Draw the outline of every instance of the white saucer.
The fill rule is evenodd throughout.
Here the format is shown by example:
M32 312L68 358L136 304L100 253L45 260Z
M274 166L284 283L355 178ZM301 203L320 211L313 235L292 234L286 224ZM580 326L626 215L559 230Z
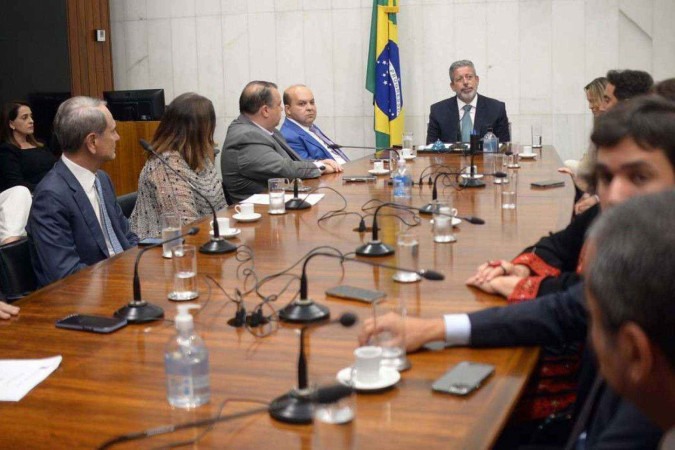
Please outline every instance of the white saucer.
M389 173L390 171L387 169L379 170L371 169L367 171L371 174L378 175L384 175Z
M460 175L462 176L460 177L467 179L471 178L471 175L468 173L464 173ZM483 178L484 175L482 174L474 174L474 179L479 179Z
M396 369L388 367L380 367L380 379L373 383L363 383L355 380L353 387L358 391L373 391L385 389L395 385L400 380L401 376L399 372ZM339 371L336 377L337 381L344 385L349 386L351 385L351 381L352 367L348 367Z
M256 221L262 217L263 216L259 213L252 213L254 214L244 216L238 213L237 213L232 216L235 220L236 220L240 222L252 222Z
M231 228L229 229L224 231L220 233L221 237L226 238L231 238L236 236L240 234L241 233L241 229L237 228ZM210 230L210 235L214 236L213 235L213 230Z
M536 157L538 155L535 153L520 153L519 156L521 158L528 159L532 159Z
M417 157L414 155L410 155L412 156L403 156L403 159L406 160L406 161L415 159Z

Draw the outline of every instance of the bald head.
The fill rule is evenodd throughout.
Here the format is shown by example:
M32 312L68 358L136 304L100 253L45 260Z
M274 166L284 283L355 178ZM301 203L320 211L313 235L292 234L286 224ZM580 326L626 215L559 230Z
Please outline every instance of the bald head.
M292 85L284 91L283 98L286 116L306 127L310 127L315 121L317 113L314 96L310 89L303 85Z

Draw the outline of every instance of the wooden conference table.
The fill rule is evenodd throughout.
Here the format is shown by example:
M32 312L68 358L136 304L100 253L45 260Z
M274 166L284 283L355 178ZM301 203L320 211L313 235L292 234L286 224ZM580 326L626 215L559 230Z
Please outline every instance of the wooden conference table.
M175 333L170 321L131 325L108 336L56 329L53 322L71 313L110 315L132 298L132 277L136 248L44 288L19 302L22 311L18 318L0 323L0 353L2 358L40 358L63 354L61 366L18 403L0 403L0 448L94 448L116 435L217 415L224 400L222 415L254 408L260 404L239 402L240 398L269 402L295 385L298 338L293 326L282 324L274 334L263 338L227 325L235 308L206 276L217 280L230 293L244 281L236 274L241 265L232 253L224 256L198 255L198 267L201 310L194 316L198 332L206 341L210 354L212 399L209 404L192 411L173 409L167 404L163 362L165 344ZM394 283L391 270L345 262L343 274L336 259L316 257L308 265L310 297L331 308L332 318L351 310L363 319L372 314L369 306L324 296L325 289L343 283L387 292L387 304L394 306L400 297L406 298L409 315L435 318L446 312L468 312L506 303L501 299L469 289L463 282L487 258L509 258L548 232L565 227L571 215L573 188L568 178L565 188L532 190L530 181L564 177L555 172L561 161L552 147L545 147L537 161L520 161L517 210L501 210L499 189L486 177L487 188L457 191L447 187L440 196L453 198L460 215L474 215L487 220L483 226L460 223L454 244L434 244L426 215L415 229L419 236L420 267L443 271L446 280L403 284ZM492 444L505 424L537 360L537 348L482 349L456 348L410 354L412 368L402 374L402 379L392 390L356 396L356 420L341 429L353 448L486 448ZM325 198L311 209L279 216L268 216L265 206L255 206L263 216L258 222L238 225L243 232L231 242L249 245L254 251L255 271L261 277L286 268L315 246L330 245L349 253L371 236L351 231L359 224L356 215L336 217L317 226L318 217L343 204L335 193L324 189ZM263 413L216 425L198 443L199 448L316 449L316 427L281 424ZM307 338L310 382L330 382L339 370L351 364L360 325L347 329L334 325L315 329ZM453 365L464 360L494 364L497 373L478 391L465 398L431 392L431 383ZM144 299L165 308L167 319L174 319L175 305L166 298L172 284L172 261L163 259L159 248L143 255L140 273ZM307 184L335 187L347 198L349 211L358 211L369 198L391 199L385 176L372 183L343 184L341 175L328 175ZM194 429L124 445L118 448L153 448L192 438L204 430ZM443 162L458 168L461 155L426 156L421 154L410 166L415 180L429 163ZM394 218L381 219L383 241L393 244L400 225ZM430 200L431 188L414 186L412 205L423 205ZM367 158L346 165L344 175L365 174L370 164ZM186 239L198 246L208 240L208 219L204 219L199 234ZM264 285L263 292L270 295L288 282L288 278ZM261 302L257 296L249 295L243 300L249 312ZM278 309L290 300L288 292L273 304ZM397 255L369 260L395 264ZM233 207L219 212L219 216L233 216ZM333 441L329 446L337 449L343 442Z

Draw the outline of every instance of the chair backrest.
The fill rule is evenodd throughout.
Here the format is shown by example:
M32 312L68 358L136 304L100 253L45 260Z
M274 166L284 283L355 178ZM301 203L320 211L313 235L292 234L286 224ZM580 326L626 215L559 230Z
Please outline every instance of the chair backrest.
M134 192L126 194L117 197L117 200L120 206L125 217L129 219L134 209L137 198L137 192Z
M8 301L16 300L25 296L37 288L37 280L34 273L31 261L29 243L27 237L20 240L0 246L0 291Z

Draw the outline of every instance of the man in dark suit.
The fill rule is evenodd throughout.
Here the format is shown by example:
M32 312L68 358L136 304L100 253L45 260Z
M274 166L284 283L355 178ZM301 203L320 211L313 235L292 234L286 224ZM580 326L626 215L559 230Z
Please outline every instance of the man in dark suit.
M498 137L500 142L510 142L508 119L504 103L478 94L479 78L476 74L473 63L467 59L453 62L449 69L451 90L457 94L453 97L431 105L426 141L428 145L439 140L446 143L459 142L468 142L473 131L482 137L487 133L488 128L492 128L494 134Z
M431 341L443 341L451 345L469 345L475 347L493 347L539 345L562 345L584 340L587 333L587 313L582 283L570 289L541 297L529 302L512 304L502 308L492 308L468 314L450 314L438 319L407 318L405 323L394 314L378 318L376 325L370 318L364 325L359 341L364 342L373 334L385 329L400 334L399 330L405 329L406 344L409 350L414 350ZM659 98L642 97L623 102L597 120L591 139L597 147L595 170L601 209L606 210L631 198L646 194L671 190L675 185L675 135L671 132L675 124L675 104ZM629 402L623 400L600 379L595 383L595 365L592 355L586 354L582 366L586 375L580 383L577 405L585 405L587 399L593 407L594 415L585 418L583 425L578 431L586 433L586 448L654 448L660 436L659 429ZM580 419L584 408L578 408Z
M339 164L343 164L349 161L347 155L314 123L317 115L317 110L315 101L312 91L304 85L294 85L284 90L283 99L286 118L280 130L288 143L299 156L306 160L314 160L333 159Z
M105 162L115 159L115 146L120 137L116 131L116 124L103 101L87 97L72 97L60 106L54 121L54 131L63 150L63 156L36 187L27 227L28 235L33 244L31 257L39 285L45 285L137 245L139 239L130 230L127 220L118 204L110 178L100 168Z
M263 81L254 81L247 84L242 93L239 102L241 115L229 125L223 148L221 159L221 168L224 182L234 201L239 202L254 194L267 191L267 180L274 178L316 178L322 174L342 171L341 167L332 159L325 159L317 161L304 161L287 143L284 138L275 127L279 124L281 117L281 96L274 83Z

